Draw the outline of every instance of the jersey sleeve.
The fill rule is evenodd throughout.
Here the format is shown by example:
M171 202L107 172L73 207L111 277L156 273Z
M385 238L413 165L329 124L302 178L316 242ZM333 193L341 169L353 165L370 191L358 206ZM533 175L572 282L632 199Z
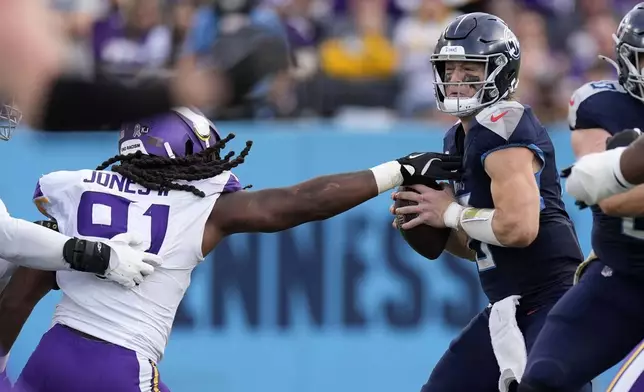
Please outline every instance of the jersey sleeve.
M607 81L599 81L585 84L574 92L571 97L569 103L568 118L569 128L573 130L599 128L609 130L619 128L619 115L618 111L612 111L607 109L615 106L615 95L625 93L621 87L617 82Z
M539 129L541 125L525 113L525 108L520 103L513 101L506 101L481 111L476 117L479 129L474 129L477 134L474 144L477 153L480 154L483 166L486 158L492 153L505 148L524 147L532 151L541 162L542 165L545 164L545 157L543 151L538 147Z
M48 198L44 194L42 190L41 181L42 183L42 178L38 180L32 199L34 203L40 212L47 217L51 218L49 211L47 210L51 208L51 204Z
M214 177L190 183L205 193L206 196L237 192L243 189L238 177L230 171L225 171Z
M49 218L55 219L63 213L64 208L67 197L67 190L77 177L79 172L61 171L46 174L38 180L33 196L33 202L42 214Z
M222 193L231 193L236 192L242 190L242 187L237 176L234 173L230 172L229 177L222 191Z
M1 199L0 202L0 218L9 216L8 210L7 209L3 201Z

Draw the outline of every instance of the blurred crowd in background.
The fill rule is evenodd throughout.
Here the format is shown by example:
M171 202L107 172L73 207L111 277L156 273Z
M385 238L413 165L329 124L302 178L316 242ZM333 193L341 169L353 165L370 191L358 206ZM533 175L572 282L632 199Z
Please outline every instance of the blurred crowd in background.
M74 42L69 51L69 70L92 78L101 78L126 83L138 83L152 75L162 75L180 62L212 59L211 48L221 34L249 24L259 26L287 40L291 50L291 67L255 85L242 109L220 115L227 119L287 119L307 117L338 117L349 113L376 118L405 118L449 122L454 121L436 110L429 57L440 34L447 24L460 13L483 11L498 15L507 22L521 42L522 59L518 97L520 101L533 107L544 123L565 121L570 93L588 80L615 79L614 69L597 55L615 57L612 36L621 18L637 1L633 0L48 0L60 16L62 24Z

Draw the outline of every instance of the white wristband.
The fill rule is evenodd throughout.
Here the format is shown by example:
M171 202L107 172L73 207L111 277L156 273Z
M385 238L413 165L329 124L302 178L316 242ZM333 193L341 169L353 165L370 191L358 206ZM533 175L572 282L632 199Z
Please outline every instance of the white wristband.
M403 184L403 177L401 171L401 165L396 161L390 161L372 168L370 169L374 175L379 194L387 191Z
M621 170L621 158L622 154L626 147L621 147L614 150L620 151L617 156L613 163L613 172L620 188L624 188L629 189L634 188L632 187L636 186L630 183L625 179Z
M461 217L462 212L465 208L456 202L452 202L445 211L443 215L443 220L446 227L453 229L458 230L459 224Z

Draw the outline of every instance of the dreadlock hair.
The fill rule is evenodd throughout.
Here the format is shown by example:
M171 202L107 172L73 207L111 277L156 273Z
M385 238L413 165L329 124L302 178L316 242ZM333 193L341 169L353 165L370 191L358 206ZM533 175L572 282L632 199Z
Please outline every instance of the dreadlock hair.
M164 191L169 190L177 190L190 192L200 197L205 197L205 193L192 185L174 183L175 180L195 181L214 177L243 163L251 148L253 141L247 141L245 147L238 156L233 158L236 152L232 151L221 158L220 152L235 135L231 134L220 140L210 147L196 154L173 158L147 155L139 151L133 154L117 155L107 160L97 167L96 170L104 170L111 166L111 170L122 175L135 183L152 190ZM112 165L117 162L122 162L118 165Z

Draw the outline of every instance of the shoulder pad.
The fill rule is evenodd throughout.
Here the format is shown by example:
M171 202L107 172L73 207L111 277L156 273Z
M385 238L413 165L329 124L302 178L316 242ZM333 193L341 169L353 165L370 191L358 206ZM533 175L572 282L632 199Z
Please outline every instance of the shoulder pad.
M201 190L207 197L224 193L232 193L243 189L237 176L230 171L224 171L215 177L213 177L195 181L179 180L178 183L192 185Z
M54 187L60 187L68 184L77 178L84 176L94 171L85 169L84 170L70 171L64 171L66 170L51 172L42 176L41 177L39 182L44 185L45 184Z
M524 113L525 109L523 105L516 101L500 101L498 103L486 108L480 112L475 117L478 123L501 137L507 141L516 129Z
M604 80L600 81L595 81L587 83L578 88L572 95L569 101L568 121L571 129L575 129L576 128L578 113L581 105L591 97L600 93L616 93L627 94L626 90L615 80Z
M49 218L53 218L52 214L55 209L55 205L59 204L66 196L61 196L66 193L69 187L75 183L86 174L91 172L91 170L81 170L77 171L58 171L49 173L42 176L38 181L33 196L33 202L41 213Z
M233 173L228 171L229 175L229 176L227 181L223 188L222 193L230 193L242 190L242 187L237 176Z

